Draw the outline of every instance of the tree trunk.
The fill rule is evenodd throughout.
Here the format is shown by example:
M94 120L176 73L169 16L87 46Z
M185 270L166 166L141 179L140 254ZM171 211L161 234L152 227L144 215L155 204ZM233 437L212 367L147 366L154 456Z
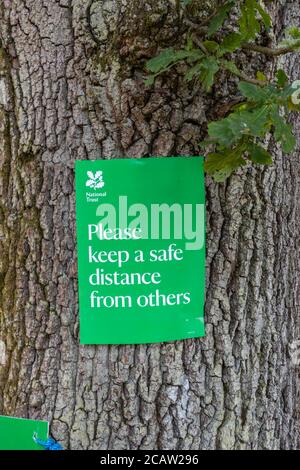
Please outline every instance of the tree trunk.
M300 163L298 154L283 157L280 150L270 141L275 163L267 169L247 168L240 171L223 184L215 184L207 177L207 253L206 338L162 344L119 346L79 346L75 224L74 163L75 159L138 158L153 155L200 154L198 144L221 96L230 100L236 92L234 84L224 80L210 95L183 83L179 72L175 71L158 80L153 89L144 87L143 60L156 54L157 48L176 44L182 27L177 2L169 0L112 0L100 1L72 0L1 0L0 112L0 414L50 420L52 435L68 449L290 449L299 447L299 412L297 408L297 368L291 362L289 347L299 334L299 301ZM299 23L299 2L278 1L271 4L276 33L279 37L286 26ZM299 58L290 54L281 62L293 79L299 78ZM296 138L300 141L300 119L295 122ZM240 59L245 62L257 59L250 53Z

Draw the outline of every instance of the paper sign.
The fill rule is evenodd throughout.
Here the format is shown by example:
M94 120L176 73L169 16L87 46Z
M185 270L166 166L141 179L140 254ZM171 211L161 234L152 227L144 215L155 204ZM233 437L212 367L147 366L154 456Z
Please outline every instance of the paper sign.
M204 336L204 322L203 317L205 274L205 201L203 163L203 157L166 157L159 158L76 161L76 201L80 322L80 344L128 344L157 342Z
M39 439L46 441L48 437L48 422L26 419L4 416L0 416L0 450L43 450L43 447L35 443L33 439L33 435L36 434Z

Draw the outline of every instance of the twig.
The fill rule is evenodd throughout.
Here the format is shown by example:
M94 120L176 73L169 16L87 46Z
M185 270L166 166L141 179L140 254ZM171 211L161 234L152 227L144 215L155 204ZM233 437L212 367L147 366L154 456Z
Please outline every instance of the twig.
M233 107L246 101L244 97L240 96L239 96L235 98L228 103L223 103L216 107L216 113L219 118L223 118L225 116L230 112Z
M258 44L248 43L242 44L242 49L247 50L254 51L265 55L272 56L277 56L286 54L295 51L295 47L300 47L300 40L299 43L296 43L292 46L288 46L275 49L268 47L257 45Z
M184 23L199 34L206 34L209 27L195 23L189 19L188 18L184 18Z
M266 82L262 80L252 78L248 77L249 76L243 73L244 72L238 71L240 72L235 74L245 81L253 84L261 86L265 86L266 84Z
M247 82L253 84L260 86L264 86L266 85L266 81L261 80L253 78L250 77L243 72L237 69L235 72L233 70L229 70L229 69L223 66L222 68L225 70L229 71L229 72Z
M208 51L200 39L195 35L193 35L192 38L194 42L202 51L206 55L208 55Z

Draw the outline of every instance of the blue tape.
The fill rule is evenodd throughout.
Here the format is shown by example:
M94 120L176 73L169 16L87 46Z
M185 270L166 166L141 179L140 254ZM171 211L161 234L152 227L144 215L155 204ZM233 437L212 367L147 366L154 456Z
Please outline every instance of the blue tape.
M33 437L34 442L44 447L44 450L63 450L63 447L57 442L53 439L49 437L46 441L41 440L37 437L36 433Z

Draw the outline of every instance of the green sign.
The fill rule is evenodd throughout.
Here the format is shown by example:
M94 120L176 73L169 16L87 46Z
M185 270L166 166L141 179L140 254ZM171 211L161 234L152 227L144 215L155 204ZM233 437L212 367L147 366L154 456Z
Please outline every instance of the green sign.
M204 321L203 317L205 274L205 199L203 165L203 157L167 157L161 158L97 160L95 161L76 161L76 199L80 324L80 344L130 344L160 342L204 336Z
M35 434L40 439L46 441L48 437L48 422L11 417L4 416L0 416L0 450L43 450L43 447L35 443L33 438Z

